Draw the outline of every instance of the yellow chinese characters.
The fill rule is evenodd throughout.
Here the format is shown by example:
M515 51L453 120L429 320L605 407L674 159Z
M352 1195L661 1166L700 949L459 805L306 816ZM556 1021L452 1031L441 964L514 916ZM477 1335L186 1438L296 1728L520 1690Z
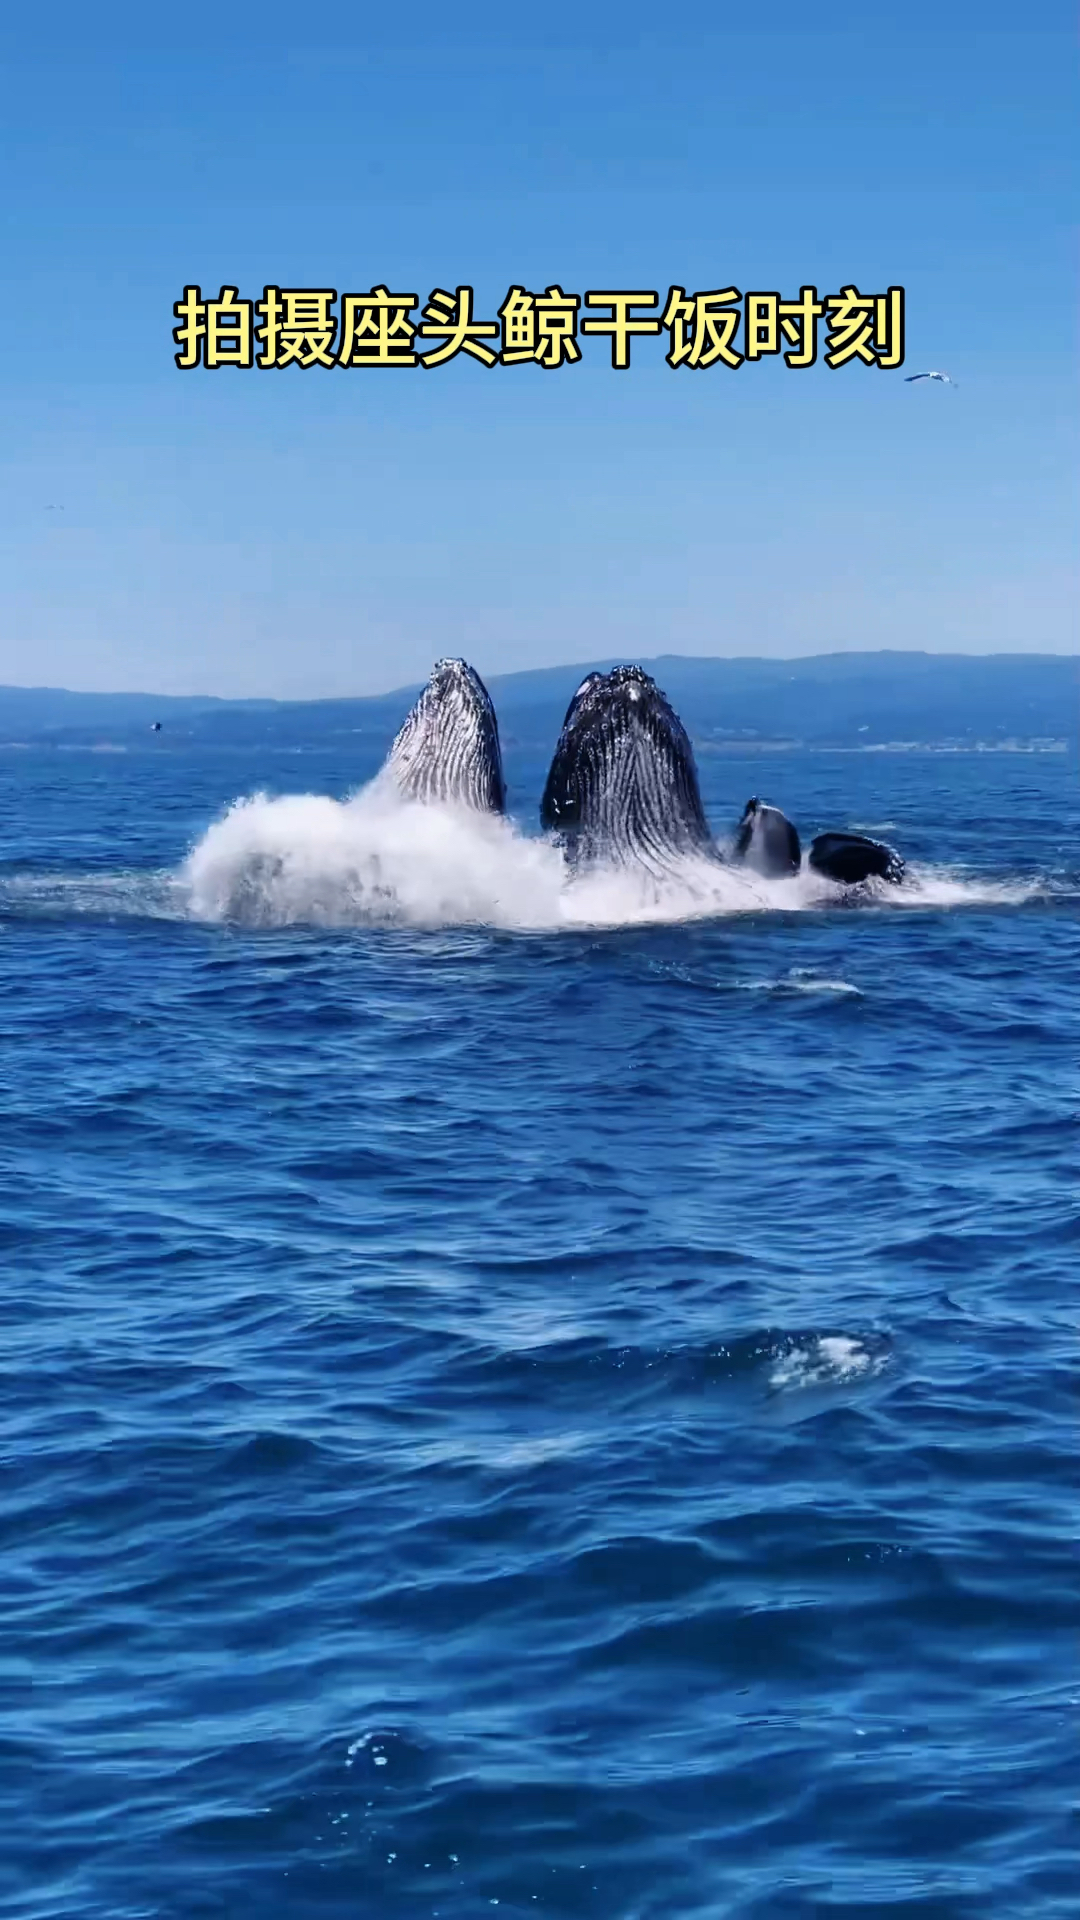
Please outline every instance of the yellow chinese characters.
M343 294L341 340L336 362L344 367L381 366L413 367L417 364L418 356L414 348L416 325L408 316L417 305L417 294L390 294L386 286L377 286L367 295Z
M257 311L264 323L255 331L263 346L257 362L260 368L282 368L294 362L305 370L318 365L329 367L334 365L333 346L338 323L329 310L338 297L335 289L281 289L267 285Z
M791 368L810 367L816 363L818 348L817 325L825 310L813 286L802 286L798 301L784 301L776 292L747 294L745 309L745 350L747 361L780 353L782 339L789 343L783 354L784 361Z
M661 332L661 317L630 317L630 309L635 306L657 306L658 298L656 291L592 291L585 294L586 307L606 306L612 309L611 314L602 319L588 318L581 320L581 332L591 334L608 334L611 338L611 364L616 371L628 369L630 362L630 336L635 335L652 335Z
M459 285L455 297L439 289L434 290L424 311L425 323L418 330L422 337L444 335L444 345L419 357L425 369L442 364L464 350L489 368L497 364L498 355L484 344L485 338L500 334L496 323L477 322L472 319L473 288Z
M252 367L252 302L237 299L238 289L234 286L223 286L217 301L203 301L198 285L185 286L183 300L174 304L174 314L181 323L172 334L181 351L174 356L177 366L186 369L202 364L211 370L230 364L244 369Z
M733 370L779 355L792 370L816 366L822 327L826 335L824 365L832 371L856 362L888 371L904 364L905 288L891 284L883 294L862 294L853 283L820 298L814 285L802 284L797 298L784 299L778 291L741 291L732 285L688 293L683 285L671 285L663 311L653 290L593 290L580 297L553 283L540 295L515 282L508 290L495 321L475 318L473 287L460 283L453 293L435 287L417 322L418 296L376 284L366 293L343 293L338 314L336 289L265 286L258 304L240 298L236 285L222 285L217 299L205 298L198 284L187 284L174 308L175 363L179 369L237 367L242 369L416 367L435 369L465 355L486 368L534 363L548 372L582 360L578 334L608 337L613 369L628 370L633 339L668 333L667 366L703 371L718 366Z
M904 289L893 285L884 296L863 296L850 284L828 299L829 340L825 360L829 367L838 368L857 356L864 364L890 370L902 364L904 356Z
M516 285L510 289L499 313L503 328L502 362L505 366L531 360L550 370L580 359L580 349L575 336L580 297L564 295L558 285L548 286L545 296L537 296Z
M742 356L731 346L740 322L739 292L733 288L709 292L700 292L688 297L682 287L672 286L661 325L670 331L671 345L666 358L668 365L675 368L684 363L692 368L706 369L718 360L736 369L742 364Z

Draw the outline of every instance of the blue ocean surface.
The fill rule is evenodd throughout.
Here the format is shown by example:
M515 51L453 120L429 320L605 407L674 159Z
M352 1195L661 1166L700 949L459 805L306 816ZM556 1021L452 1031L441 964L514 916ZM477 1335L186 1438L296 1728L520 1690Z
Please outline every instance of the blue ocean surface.
M851 904L821 888L692 875L648 898L620 879L571 885L533 827L543 759L510 751L511 806L527 832L349 796L375 769L357 752L186 751L152 740L131 752L0 751L4 1278L0 1296L0 1907L15 1920L552 1920L793 1920L814 1916L1065 1920L1080 1900L1077 1406L1080 808L1075 757L1051 754L714 754L701 761L709 814L723 831L757 791L811 832L850 825L883 832L910 860L910 885Z

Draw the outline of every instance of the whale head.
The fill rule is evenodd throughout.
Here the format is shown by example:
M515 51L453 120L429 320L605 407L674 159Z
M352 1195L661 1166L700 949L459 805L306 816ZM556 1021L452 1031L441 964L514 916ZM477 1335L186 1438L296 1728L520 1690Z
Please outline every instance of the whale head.
M640 667L629 665L586 676L570 702L550 768L540 809L543 829L559 834L575 862L640 865L660 875L668 870L673 856L712 851L692 748L685 730L660 687Z
M441 659L436 663L426 685L405 720L388 754L385 769L405 798L469 808L483 813L503 813L506 795L497 720L491 697L476 671L462 659Z
M895 849L885 843L855 832L836 831L819 834L812 842L808 854L808 864L817 872L832 880L849 885L859 885L872 878L879 878L896 885L904 879L905 862Z
M801 861L801 848L797 830L780 810L768 805L755 797L748 802L735 834L734 850L736 858L763 877L782 877L798 872Z

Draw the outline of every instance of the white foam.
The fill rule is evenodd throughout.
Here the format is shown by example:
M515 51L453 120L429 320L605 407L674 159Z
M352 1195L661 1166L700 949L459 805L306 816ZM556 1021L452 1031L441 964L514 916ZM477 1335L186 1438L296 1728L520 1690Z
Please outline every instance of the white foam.
M787 994L832 995L861 997L861 990L852 983L839 979L817 976L810 969L794 968L774 979L741 981L737 983L741 990L774 994Z
M606 926L677 920L800 902L778 898L776 886L705 860L682 860L663 881L627 868L571 877L559 849L544 839L526 837L508 820L443 806L406 801L378 781L343 803L317 794L240 799L211 827L189 856L179 876L194 918L267 926L300 923L340 926L370 923L427 926L480 924L523 929Z
M994 879L962 874L955 870L908 865L903 885L883 888L882 896L889 904L904 907L966 907L984 905L1019 905L1036 898L1045 897L1052 891L1045 878L1034 876L1010 879Z
M768 1381L773 1389L802 1388L847 1383L879 1374L887 1364L887 1353L872 1350L856 1337L841 1335L814 1337L804 1344L793 1344L778 1357Z
M624 926L702 919L735 914L820 910L851 899L851 891L807 870L783 880L766 880L745 870L698 858L682 858L663 880L623 867L580 875L569 874L560 850L547 840L523 835L510 820L402 799L386 782L378 780L344 802L311 793L272 798L259 794L237 801L204 835L177 875L181 897L194 918L262 926L305 924L340 927L373 924L427 927L480 925L527 930ZM935 907L1022 901L1046 891L1040 880L994 883L911 869L903 887L872 881L858 892L872 906ZM745 983L762 991L855 992L848 982L791 975L782 982Z
M431 926L475 924L540 928L555 923L565 871L559 851L542 841L523 839L505 819L404 800L376 784L346 802L310 794L271 799L261 794L234 804L194 849L180 872L194 917L269 926L303 922L332 926L373 923Z

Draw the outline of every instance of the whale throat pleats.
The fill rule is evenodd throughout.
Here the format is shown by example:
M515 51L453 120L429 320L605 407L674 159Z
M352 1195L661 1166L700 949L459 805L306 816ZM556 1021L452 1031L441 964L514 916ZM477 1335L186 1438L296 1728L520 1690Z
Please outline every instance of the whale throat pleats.
M561 835L575 863L635 864L662 876L678 855L714 853L703 809L692 748L686 732L657 684L639 668L621 667L606 675L592 674L583 682L569 708L551 766L541 808L542 826Z
M425 803L459 806L486 813L503 813L506 795L497 720L492 700L478 674L462 660L438 661L428 682L404 722L387 756L386 771L405 798Z

